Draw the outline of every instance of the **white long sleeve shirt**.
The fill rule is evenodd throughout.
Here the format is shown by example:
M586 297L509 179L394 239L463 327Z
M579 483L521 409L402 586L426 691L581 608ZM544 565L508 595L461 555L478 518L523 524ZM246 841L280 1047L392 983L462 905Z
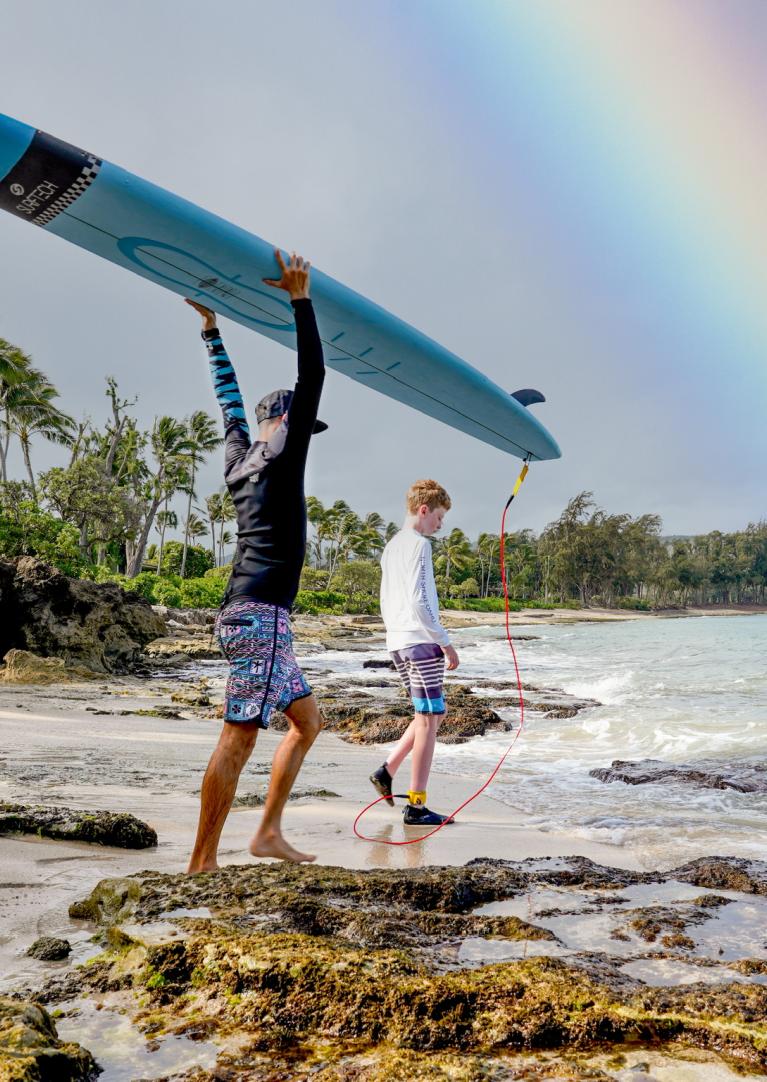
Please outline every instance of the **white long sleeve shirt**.
M434 578L431 547L427 538L414 529L405 526L386 545L381 557L382 575L380 596L381 612L386 628L386 644L389 651L398 650L424 643L434 642L444 646L449 645L449 637L439 621L438 598Z

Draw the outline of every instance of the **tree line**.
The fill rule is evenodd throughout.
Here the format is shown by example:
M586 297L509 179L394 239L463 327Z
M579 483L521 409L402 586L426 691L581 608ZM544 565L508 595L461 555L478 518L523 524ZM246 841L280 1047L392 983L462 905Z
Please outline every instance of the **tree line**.
M186 417L158 416L149 430L142 429L131 411L137 400L123 397L114 378L107 378L105 419L99 424L88 418L78 421L59 408L57 389L21 349L0 338L0 552L12 555L22 552L38 553L70 573L135 580L149 572L178 578L223 577L234 539L235 508L226 487L201 497L197 492L200 466L222 443L217 422L202 409ZM767 580L767 522L757 522L733 533L714 532L696 537L663 538L658 515L611 514L596 505L591 492L582 492L538 535L527 529L506 535L506 579L512 600L644 608L697 604L765 603ZM314 496L307 497L310 534L302 585L305 590L373 597L378 591L380 551L399 526L373 511L361 517L342 499L326 507ZM433 541L437 586L443 599L488 601L502 597L499 534L482 532L474 542L456 527ZM67 463L36 474L32 465L32 445L41 438L63 447ZM22 481L7 476L11 441L17 440L26 476ZM182 540L169 537L177 530Z
M100 425L88 418L78 422L57 405L57 390L24 352L0 338L0 476L7 491L3 502L7 511L25 498L36 510L45 509L76 530L78 554L83 565L109 567L134 579L150 561L161 572L165 563L167 533L180 528L182 539L179 572L184 577L195 541L210 536L211 566L222 564L234 537L228 527L236 518L231 498L225 486L199 500L197 488L199 469L205 458L222 444L216 420L201 409L182 419L166 415L156 418L150 430L143 430L130 412L137 400L122 397L115 379L107 378L107 419ZM35 475L31 460L32 439L38 437L66 447L67 463ZM9 489L8 462L11 439L18 439L27 475L25 485ZM180 501L181 513L171 505Z
M663 538L658 515L610 514L597 506L591 492L582 492L570 500L560 516L536 536L530 529L508 533L505 542L505 565L509 595L513 600L645 608L700 604L765 603L767 584L767 523L760 522L733 533L714 532L696 537ZM374 564L388 538L400 527L373 513L361 518L341 500L326 509L317 499L309 497L309 517L314 529L308 557L316 583L327 589L343 586L353 563ZM433 538L435 575L440 595L447 598L500 598L503 593L500 563L500 535L482 532L474 542L461 530L453 527L444 537Z

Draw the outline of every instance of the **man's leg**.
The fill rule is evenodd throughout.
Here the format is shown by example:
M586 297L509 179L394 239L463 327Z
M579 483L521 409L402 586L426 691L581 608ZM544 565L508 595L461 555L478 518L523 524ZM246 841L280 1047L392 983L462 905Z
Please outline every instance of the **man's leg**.
M289 729L276 751L273 760L270 783L261 823L250 845L251 855L262 857L274 857L295 862L313 861L316 857L296 850L286 842L281 833L281 818L284 807L306 754L321 729L322 721L314 694L296 700L286 708L285 713L289 722Z
M210 760L202 785L200 814L196 841L188 869L188 873L216 870L217 866L217 850L223 826L233 801L240 773L254 749L259 726L253 723L235 723L225 722L218 744Z

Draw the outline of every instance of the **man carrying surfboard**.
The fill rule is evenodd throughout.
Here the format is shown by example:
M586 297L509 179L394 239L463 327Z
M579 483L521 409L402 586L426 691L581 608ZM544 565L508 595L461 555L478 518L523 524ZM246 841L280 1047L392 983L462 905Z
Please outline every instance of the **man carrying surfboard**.
M186 301L201 314L215 391L223 413L225 430L225 480L237 509L238 541L231 574L215 629L230 668L226 694L223 731L208 766L202 785L198 832L188 871L192 873L217 869L217 851L221 832L235 794L239 776L253 750L259 729L267 729L273 711L284 711L290 727L275 752L262 821L250 844L251 854L296 862L313 861L314 856L298 851L282 837L281 814L304 758L320 730L321 718L316 700L294 657L289 616L298 588L305 553L307 520L304 492L304 473L311 435L328 427L316 419L325 373L321 343L310 298L310 264L293 252L287 265L278 249L274 254L282 276L264 283L289 293L295 315L298 358L298 379L293 391L280 389L264 397L257 406L258 438L252 442L236 375L225 350L213 311L192 300Z
M440 620L429 538L441 528L444 516L451 507L450 496L435 480L420 480L411 485L406 497L407 514L403 527L388 543L382 552L381 612L386 628L387 648L414 706L414 718L385 762L369 779L392 806L392 782L395 773L406 757L412 753L410 789L403 822L409 826L436 826L453 820L426 807L426 791L439 725L446 712L443 690L444 669L457 669L460 661Z

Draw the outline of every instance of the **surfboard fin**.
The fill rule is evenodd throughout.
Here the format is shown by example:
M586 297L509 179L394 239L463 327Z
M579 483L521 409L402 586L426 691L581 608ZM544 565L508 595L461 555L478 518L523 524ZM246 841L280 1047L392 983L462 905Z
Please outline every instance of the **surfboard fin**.
M510 395L526 407L532 404L545 402L546 400L544 396L540 391L529 388L513 391Z

